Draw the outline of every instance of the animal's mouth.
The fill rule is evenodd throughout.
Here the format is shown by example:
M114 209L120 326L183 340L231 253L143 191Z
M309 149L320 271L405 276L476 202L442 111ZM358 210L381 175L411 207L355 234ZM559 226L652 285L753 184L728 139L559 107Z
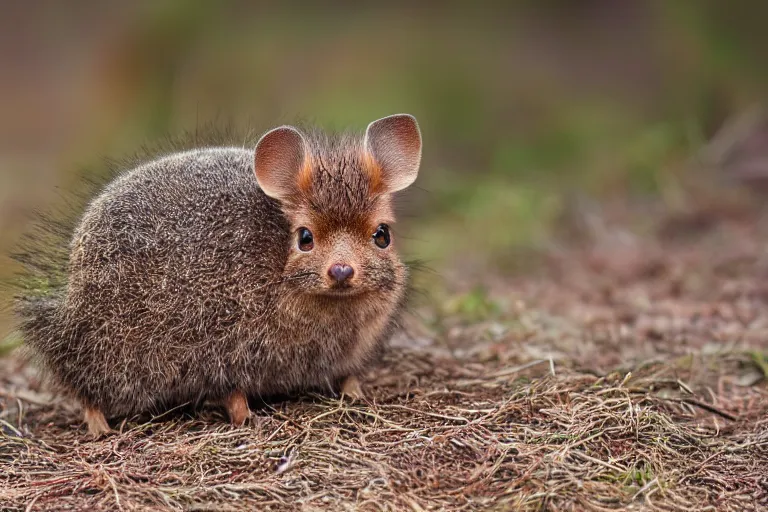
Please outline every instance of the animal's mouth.
M335 286L327 288L321 291L320 294L324 296L331 297L341 298L357 296L364 292L360 287L354 286L345 285L341 286Z

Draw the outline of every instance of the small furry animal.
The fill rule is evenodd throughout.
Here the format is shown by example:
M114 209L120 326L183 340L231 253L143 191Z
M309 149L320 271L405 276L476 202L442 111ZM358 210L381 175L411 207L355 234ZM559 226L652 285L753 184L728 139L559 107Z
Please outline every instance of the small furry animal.
M89 432L95 437L110 431L107 419L149 412L159 413L183 404L211 401L225 406L232 424L242 424L250 414L247 398L335 386L351 397L362 397L358 376L368 367L396 325L404 300L408 271L397 255L390 227L394 221L392 194L409 186L417 177L421 156L421 134L415 117L401 113L371 122L363 136L326 133L283 126L264 133L254 148L212 147L171 154L122 173L90 203L71 237L66 283L60 293L41 299L20 301L21 333L57 384L80 400Z

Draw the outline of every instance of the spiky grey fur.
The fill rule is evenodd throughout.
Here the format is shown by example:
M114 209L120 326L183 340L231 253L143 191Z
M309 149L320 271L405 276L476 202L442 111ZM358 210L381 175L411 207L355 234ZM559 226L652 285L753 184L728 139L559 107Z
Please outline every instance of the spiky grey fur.
M364 295L341 299L306 292L316 286L321 269L288 265L289 251L295 242L290 210L262 192L254 176L252 148L225 147L191 150L163 157L122 173L90 203L72 235L66 284L45 298L21 299L18 308L24 338L59 384L89 407L99 408L107 417L128 416L144 412L158 413L180 404L223 400L236 388L252 396L330 387L343 378L365 370L395 326L404 301L407 271L396 255L365 262ZM306 207L339 222L325 225L327 232L347 236L344 225L374 214L388 198L368 197L359 159L360 137L313 134L307 136L322 168L314 184L317 189Z

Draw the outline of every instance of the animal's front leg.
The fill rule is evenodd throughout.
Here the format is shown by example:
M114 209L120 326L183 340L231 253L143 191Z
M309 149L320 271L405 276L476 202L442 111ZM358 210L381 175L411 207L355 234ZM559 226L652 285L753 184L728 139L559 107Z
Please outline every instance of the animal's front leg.
M356 376L352 375L344 379L341 385L341 393L353 399L364 399L365 397L364 393L363 393L359 379Z
M87 425L89 434L95 439L111 432L112 431L102 411L96 407L86 406L84 410L84 420Z
M236 426L242 426L250 415L251 412L249 408L247 398L243 392L238 390L235 390L230 394L225 403L226 409L231 423Z

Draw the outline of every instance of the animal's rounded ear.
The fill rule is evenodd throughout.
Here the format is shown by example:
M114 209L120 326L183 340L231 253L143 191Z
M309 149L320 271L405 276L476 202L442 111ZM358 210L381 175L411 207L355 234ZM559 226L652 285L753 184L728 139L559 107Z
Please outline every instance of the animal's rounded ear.
M422 145L420 132L416 118L408 114L398 114L382 118L371 123L367 128L364 141L365 149L375 164L375 168L370 171L380 173L380 181L383 185L386 193L392 193L405 188L412 184L416 179L420 165Z
M289 126L282 126L273 129L264 134L256 144L255 153L254 168L257 181L261 189L269 196L279 200L285 200L298 193L300 176L306 169L307 153L303 135L296 128Z

